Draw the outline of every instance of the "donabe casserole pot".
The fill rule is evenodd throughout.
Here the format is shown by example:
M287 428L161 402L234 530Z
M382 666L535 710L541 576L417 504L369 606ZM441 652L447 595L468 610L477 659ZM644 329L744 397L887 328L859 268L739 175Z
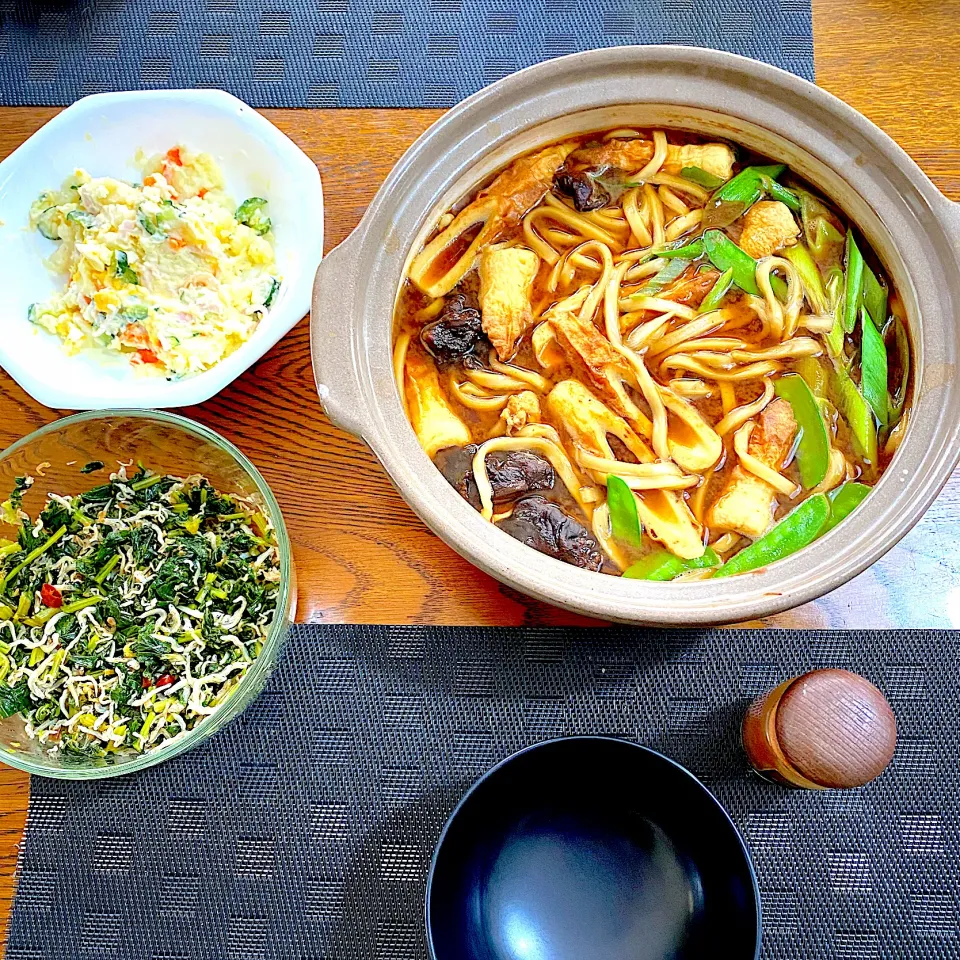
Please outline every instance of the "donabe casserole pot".
M549 61L510 76L472 96L446 114L411 146L382 186L356 230L321 263L315 282L311 328L313 362L319 396L331 421L367 442L404 498L430 528L460 554L496 578L532 596L584 614L632 623L691 625L730 622L772 614L820 596L852 578L885 553L916 523L945 483L959 458L960 403L956 373L960 303L960 206L946 199L908 156L883 132L841 101L809 83L768 65L725 53L688 47L654 46L597 50ZM903 299L913 344L914 396L906 438L872 493L851 517L808 547L770 567L724 579L671 584L628 580L585 571L536 552L488 523L462 499L423 452L403 412L392 369L391 331L395 302L406 265L444 211L521 153L571 135L623 126L647 128L672 127L728 139L782 161L825 193L856 223L882 259Z

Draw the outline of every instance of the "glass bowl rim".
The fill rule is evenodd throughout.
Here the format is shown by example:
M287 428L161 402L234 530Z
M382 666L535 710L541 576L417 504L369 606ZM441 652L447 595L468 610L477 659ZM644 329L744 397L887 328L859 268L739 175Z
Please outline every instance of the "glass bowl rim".
M289 625L289 606L292 590L292 551L287 529L278 501L257 467L238 447L210 427L182 415L160 410L119 408L86 411L59 418L29 433L0 452L0 463L37 440L77 423L126 417L170 425L211 443L230 455L255 484L258 494L263 497L273 522L280 562L280 588L275 613L260 655L248 669L236 690L222 708L229 711L250 687L262 686L270 672ZM190 750L209 736L204 729L204 724L217 718L216 711L171 746L156 748L124 763L99 766L53 767L40 764L23 755L0 748L0 762L33 775L54 779L75 780L104 779L138 772ZM242 707L235 710L230 722L242 712Z

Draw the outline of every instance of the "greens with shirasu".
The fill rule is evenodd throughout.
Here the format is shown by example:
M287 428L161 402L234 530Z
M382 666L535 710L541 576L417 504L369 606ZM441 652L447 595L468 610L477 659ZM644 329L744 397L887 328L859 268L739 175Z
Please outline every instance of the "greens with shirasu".
M34 522L22 509L22 500L33 479L18 477L14 491L0 506L3 520L20 524L16 541L0 540L0 717L22 714L26 734L63 759L100 762L119 752L143 752L166 744L209 716L234 693L249 667L259 655L276 612L280 572L279 554L271 522L252 499L220 493L201 475L182 478L150 473L142 467L130 477L123 466L106 482L72 498L48 492L46 506Z

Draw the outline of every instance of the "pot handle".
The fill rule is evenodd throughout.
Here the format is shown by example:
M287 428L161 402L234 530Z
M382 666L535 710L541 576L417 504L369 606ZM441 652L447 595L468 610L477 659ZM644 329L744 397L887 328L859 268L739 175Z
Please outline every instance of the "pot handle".
M310 325L310 339L312 362L317 391L326 415L335 426L366 440L370 425L366 422L358 358L355 353L350 320L354 317L359 275L357 253L360 241L356 230L323 258L316 272L313 289Z

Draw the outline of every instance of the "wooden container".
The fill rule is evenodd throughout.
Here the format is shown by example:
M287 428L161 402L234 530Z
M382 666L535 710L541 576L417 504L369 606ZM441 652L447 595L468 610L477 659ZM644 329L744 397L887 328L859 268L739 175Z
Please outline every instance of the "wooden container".
M742 728L743 744L751 764L763 776L786 785L810 789L848 788L861 786L877 777L892 760L896 741L896 721L888 702L877 688L863 677L845 670L827 669L812 672L787 681L753 703L746 714Z

